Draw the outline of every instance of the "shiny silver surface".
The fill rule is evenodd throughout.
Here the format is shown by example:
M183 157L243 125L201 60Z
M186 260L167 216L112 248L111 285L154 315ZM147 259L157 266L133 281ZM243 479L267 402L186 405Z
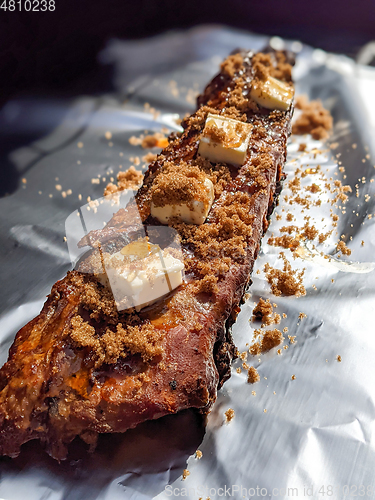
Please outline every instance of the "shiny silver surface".
M249 321L259 296L277 303L277 313L287 313L280 326L298 341L278 356L275 349L259 358L248 358L248 363L257 367L262 381L253 385L246 383L246 372L236 373L237 361L208 418L205 434L201 421L191 412L147 424L122 436L104 436L96 453L88 457L83 446L75 442L70 459L61 465L52 461L35 442L26 445L18 460L0 459L0 497L8 500L71 499L166 499L184 495L188 498L351 498L355 496L375 498L374 404L375 400L374 340L375 282L373 269L375 242L374 219L367 216L375 213L375 168L375 72L348 60L290 42L288 47L299 51L295 73L297 93L321 99L334 117L335 127L330 142L335 142L347 175L345 182L353 187L345 215L340 215L338 233L344 234L351 251L352 266L322 266L317 258L295 260L285 251L293 267L305 268L306 297L273 297L262 272L265 262L279 266L279 249L267 245L267 234L255 268L249 296L232 331L240 352L251 342L255 325ZM164 35L156 39L136 42L111 41L100 58L115 63L117 94L98 98L83 97L71 103L37 102L12 102L1 112L0 126L19 129L41 128L54 112L64 117L52 134L25 148L12 151L8 158L19 177L26 179L13 194L0 200L1 273L0 332L2 363L17 330L38 313L53 283L71 267L64 236L65 218L83 204L77 196L99 198L113 171L130 166L130 156L142 156L146 152L127 143L130 136L164 127L175 128L172 115L194 111L193 92L201 90L216 72L220 60L236 47L261 49L268 39L220 28L204 28ZM328 174L343 179L334 157L327 151L316 156L300 154L292 140L286 172L291 179L297 165L320 165ZM309 213L322 229L331 207L328 199ZM268 232L276 232L280 223L275 219L285 206L282 196ZM337 237L332 237L320 250L333 256ZM224 411L233 407L235 418L226 425ZM144 101L162 113L156 118L144 108ZM73 193L65 198L54 188L58 184ZM300 224L304 220L299 207L292 208ZM320 145L302 137L308 149ZM198 461L193 454L197 447L204 455ZM110 142L103 136L107 130L113 134ZM90 183L101 173L101 184ZM191 474L182 482L183 468ZM283 40L273 39L271 43L284 45ZM359 185L359 196L355 197L355 184ZM299 321L300 311L308 316Z

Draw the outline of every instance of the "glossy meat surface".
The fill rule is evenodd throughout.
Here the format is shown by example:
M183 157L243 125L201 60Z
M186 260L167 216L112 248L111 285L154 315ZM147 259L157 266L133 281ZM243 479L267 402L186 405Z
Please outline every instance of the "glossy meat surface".
M99 242L104 245L128 229L129 210L119 210L103 230L90 233L80 245L90 244L95 250L80 266L54 285L40 315L19 331L9 353L9 359L0 372L0 455L18 456L22 443L32 439L40 439L49 454L56 459L66 459L69 444L77 435L94 447L98 433L123 432L148 419L153 419L191 407L207 412L215 401L218 387L230 376L230 367L235 351L229 329L235 319L253 267L281 179L292 110L276 114L263 109L248 112L247 121L254 125L247 160L240 169L229 168L230 177L216 198L205 226L213 229L222 225L222 210L226 210L226 225L231 209L232 219L236 218L230 201L240 194L246 216L238 227L227 229L235 232L240 226L243 231L241 252L228 253L228 247L222 246L225 257L220 253L204 264L218 267L224 261L226 271L219 273L210 289L206 287L200 265L202 258L194 239L199 237L197 229L191 238L182 239L182 250L189 263L185 283L160 302L139 312L118 312L112 298L94 275L88 271ZM194 117L185 121L185 132L171 140L170 144L149 168L136 200L137 206L143 222L150 226L158 224L150 215L150 189L166 161L194 161L197 155L198 141L205 121ZM199 100L201 115L206 106L219 112L223 110L232 91L232 78L223 72L213 80ZM103 343L106 336L115 334L119 327L127 328L121 352L113 356L111 343ZM127 336L132 327L152 329L152 336L144 341L148 351ZM243 53L243 75L250 86L253 75L250 54ZM82 323L86 326L79 339L73 334ZM258 167L261 158L267 159L267 167ZM176 228L183 234L190 228Z

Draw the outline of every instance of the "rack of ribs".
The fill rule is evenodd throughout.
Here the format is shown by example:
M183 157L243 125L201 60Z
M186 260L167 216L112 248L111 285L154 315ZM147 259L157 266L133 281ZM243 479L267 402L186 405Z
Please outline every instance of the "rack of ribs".
M230 333L242 298L250 282L251 272L280 189L293 108L293 86L291 82L291 62L289 54L269 50L262 53L239 51L231 55L222 63L220 73L212 80L198 99L198 110L182 122L183 132L171 134L168 145L149 167L133 204L117 211L103 229L90 232L79 244L89 249L74 270L54 285L40 314L17 333L7 361L0 371L0 454L16 458L22 444L37 438L54 459L66 459L69 444L77 435L94 448L99 433L123 432L144 421L191 408L207 414L216 399L217 391L230 375L230 365L237 352ZM179 282L156 300L130 307L120 307L112 288L99 269L116 252L125 256L131 242L129 219L132 214L135 209L146 232L166 226L178 235L180 248L171 250L170 257L184 265L184 275ZM151 248L147 238L140 239Z

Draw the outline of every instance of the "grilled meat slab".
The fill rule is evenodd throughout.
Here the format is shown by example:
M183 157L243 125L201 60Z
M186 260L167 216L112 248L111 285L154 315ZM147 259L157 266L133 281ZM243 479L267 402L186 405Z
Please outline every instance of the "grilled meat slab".
M93 248L77 268L55 284L40 314L17 333L6 363L0 371L0 454L17 457L22 443L38 438L51 456L59 460L66 458L69 444L77 435L94 447L99 433L123 432L148 419L154 419L191 407L207 413L215 400L218 388L230 375L230 367L235 351L230 332L260 247L260 242L276 200L286 156L286 143L290 131L291 107L286 111L272 111L258 106L248 97L252 83L264 70L283 80L290 80L290 67L282 53L256 54L241 52L229 57L222 65L220 74L210 83L198 101L198 111L183 122L184 133L171 136L169 145L150 166L136 198L136 207L144 224L152 227L160 224L150 216L150 194L152 186L168 162L202 169L215 183L215 200L206 222L201 226L170 222L180 236L186 272L184 284L159 302L140 311L118 311L110 290L101 283L93 269L103 250L126 234L134 205L118 211L104 229L92 232L80 242ZM220 165L199 159L196 151L208 112L225 115L253 124L247 158L243 166Z

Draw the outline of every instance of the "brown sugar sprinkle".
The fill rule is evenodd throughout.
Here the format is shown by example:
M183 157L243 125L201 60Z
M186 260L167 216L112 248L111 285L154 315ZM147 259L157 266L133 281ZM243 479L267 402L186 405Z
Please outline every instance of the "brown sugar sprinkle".
M248 370L248 375L247 382L251 384L252 384L256 383L260 381L260 377L258 372L252 365Z
M281 331L277 329L269 330L265 331L262 337L259 341L255 343L250 346L249 351L251 355L258 355L262 353L266 352L270 350L283 342L284 338Z
M85 321L79 314L72 318L71 322L72 328L69 336L76 346L81 347L89 347L91 351L96 359L95 366L98 367L105 363L110 364L116 363L120 357L126 357L130 354L140 354L144 362L148 362L161 357L163 350L160 345L161 339L161 333L150 324L144 324L141 326L127 326L124 328L121 323L117 324L116 331L107 328L104 334L100 337L97 336L95 328Z
M152 135L148 135L144 136L142 133L139 137L133 136L129 137L129 142L131 145L138 146L140 145L143 149L150 149L154 147L164 148L168 146L168 140L163 133L157 132Z
M313 193L316 193L321 191L320 187L316 184L314 182L311 186L307 186L305 189Z
M286 219L286 220L290 222L294 220L294 216L293 214L289 212L288 214L287 212Z
M226 418L226 423L228 423L233 420L233 419L235 415L235 411L231 408L230 408L224 413Z
M210 138L214 142L221 144L230 148L234 142L235 145L239 141L244 141L250 132L252 125L250 124L244 124L238 121L235 124L231 123L227 124L226 130L219 128L213 120L206 124L204 131L204 136Z
M260 298L258 303L253 310L253 319L258 320L260 320L265 323L270 324L268 322L270 319L273 312L273 308L268 298L266 301L264 299Z
M299 145L298 152L304 152L306 149L307 145L304 143L300 143Z
M239 192L235 193L228 193L221 205L215 209L215 223L207 222L199 226L195 226L182 223L171 224L179 233L182 239L182 243L193 246L195 255L199 260L198 267L195 260L186 259L185 264L187 271L191 267L194 272L198 271L200 275L208 275L222 277L229 270L231 263L241 262L244 256L247 243L252 234L252 224L254 217L249 212L250 197L245 193Z
M162 133L158 132L154 133L156 134L150 135L146 135L143 139L141 143L141 147L145 149L147 149L155 147L164 148L168 146L168 139Z
M141 161L139 157L137 156L133 157L133 156L128 159L136 166L140 165Z
M240 358L244 361L246 361L247 357L247 352L245 351L240 353Z
M182 480L185 480L190 474L190 473L188 469L184 469L183 472L182 476Z
M270 76L286 81L291 81L291 66L286 61L285 55L281 51L275 53L277 61L277 69L274 65L272 57L270 54L262 53L258 53L254 55L252 59L252 63L254 71L254 79L262 81L266 80L268 76Z
M238 71L242 68L243 64L243 57L239 54L233 54L235 55L231 55L224 60L221 65L221 71L225 74L226 74L231 78L233 78Z
M154 205L160 207L171 203L171 205L184 203L188 204L198 200L208 204L208 193L204 186L204 182L206 177L202 171L196 166L191 166L184 162L177 164L170 162L164 162L163 171L156 177L150 190L151 194L151 198Z
M280 255L284 262L283 270L272 268L267 262L264 267L267 280L271 286L271 290L274 295L279 296L284 295L289 296L293 295L297 297L307 294L304 285L303 287L302 279L304 274L304 270L300 271L292 270L290 263L287 260L283 252L281 252Z
M253 320L262 320L262 326L268 326L272 324L278 324L281 320L281 316L278 314L273 314L273 308L268 298L265 302L261 297L253 312Z
M202 458L203 454L200 450L196 450L195 455L196 459L198 459L198 460Z
M341 355L337 355L336 359L337 359L338 362L341 362L342 360Z
M297 96L295 104L295 108L302 110L302 114L295 122L292 127L292 133L298 135L311 134L314 139L324 139L328 137L328 132L332 129L333 121L331 114L323 106L320 100L308 102L307 96Z
M143 175L141 171L136 170L134 166L130 166L128 170L119 172L117 175L117 186L111 182L107 185L104 191L104 196L111 195L120 191L128 189L138 189L142 183L143 179Z
M142 161L146 163L150 163L156 160L157 158L157 154L149 152L150 153L148 153L142 157Z
M291 377L292 380L296 380L296 376L293 374Z
M298 317L299 319L300 320L301 320L307 317L307 315L305 314L306 313L300 312Z
M294 251L299 247L300 243L299 237L295 237L288 235L283 235L281 236L276 236L278 237L273 236L268 239L267 243L272 246L276 246L280 247Z
M346 245L343 241L341 241L337 244L337 246L336 248L338 252L342 252L342 254L347 255L351 255L351 251Z

